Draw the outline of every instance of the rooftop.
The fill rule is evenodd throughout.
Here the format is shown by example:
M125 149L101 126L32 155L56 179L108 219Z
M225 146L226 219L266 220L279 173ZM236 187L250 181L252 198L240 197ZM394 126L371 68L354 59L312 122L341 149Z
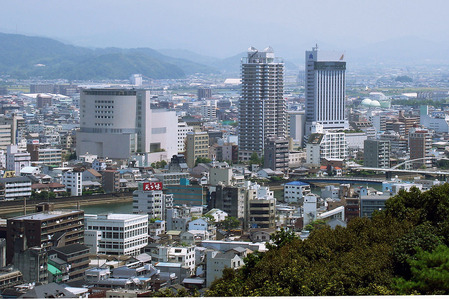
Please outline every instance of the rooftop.
M28 215L18 216L11 219L13 220L45 220L54 218L58 218L62 216L83 212L80 210L56 210L54 211L50 211L38 213Z

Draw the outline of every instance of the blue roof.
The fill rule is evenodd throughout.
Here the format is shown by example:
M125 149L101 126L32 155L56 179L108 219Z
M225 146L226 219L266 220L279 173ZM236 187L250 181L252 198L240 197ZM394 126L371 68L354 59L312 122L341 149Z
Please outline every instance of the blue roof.
M286 185L301 186L307 186L310 184L299 181L296 181L292 182L286 183Z

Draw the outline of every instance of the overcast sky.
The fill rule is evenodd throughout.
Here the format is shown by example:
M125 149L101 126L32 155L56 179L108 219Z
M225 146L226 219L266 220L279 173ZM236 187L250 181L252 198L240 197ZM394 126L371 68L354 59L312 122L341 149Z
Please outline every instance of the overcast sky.
M221 57L231 56L244 51L250 46L261 48L271 45L277 53L287 56L303 56L304 50L310 48L317 42L322 47L342 50L372 43L411 36L438 43L445 46L449 43L449 1L445 0L367 0L280 0L276 1L256 0L105 0L88 0L66 1L60 0L26 1L14 0L10 1L0 0L0 32L45 36L58 39L67 43L84 46L97 47L115 46L124 48L139 47L182 49L192 50L200 54Z

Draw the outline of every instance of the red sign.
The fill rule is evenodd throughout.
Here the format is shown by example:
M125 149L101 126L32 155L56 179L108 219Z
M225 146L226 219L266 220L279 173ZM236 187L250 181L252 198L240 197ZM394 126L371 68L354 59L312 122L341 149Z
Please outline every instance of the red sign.
M143 191L149 191L158 190L162 190L163 184L162 186L162 182L149 182L147 183L143 183Z

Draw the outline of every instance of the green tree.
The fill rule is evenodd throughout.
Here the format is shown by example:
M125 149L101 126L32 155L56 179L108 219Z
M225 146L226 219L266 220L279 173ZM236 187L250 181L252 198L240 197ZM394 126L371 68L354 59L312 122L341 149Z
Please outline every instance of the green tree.
M416 255L419 250L423 250L430 251L436 248L437 246L442 244L442 240L440 236L437 235L438 232L436 228L432 226L429 222L417 226L396 241L392 254L395 273L407 279L411 277L410 261L416 259Z
M164 160L160 161L158 161L151 164L151 167L156 168L154 169L159 169L164 168L167 164L168 163Z
M203 157L198 157L195 161L195 166L199 164L200 163L210 163L211 161L211 159Z
M399 294L411 294L434 295L449 295L449 248L445 245L440 245L430 252L419 249L415 259L409 259L408 261L410 265L412 275L410 281L399 277L395 282L395 287L398 291Z
M286 230L282 228L278 231L277 231L270 236L272 243L267 243L267 248L271 249L280 248L287 244L290 244L293 240L297 240L298 238L292 230Z
M255 152L253 152L249 160L249 164L251 165L252 164L262 165L263 163L263 158L259 157L259 155Z
M308 224L304 227L304 230L311 232L315 230L320 229L324 227L328 226L325 220L322 219L318 219Z
M236 218L231 216L227 216L224 220L219 223L219 226L227 230L235 229L240 227L240 221Z

